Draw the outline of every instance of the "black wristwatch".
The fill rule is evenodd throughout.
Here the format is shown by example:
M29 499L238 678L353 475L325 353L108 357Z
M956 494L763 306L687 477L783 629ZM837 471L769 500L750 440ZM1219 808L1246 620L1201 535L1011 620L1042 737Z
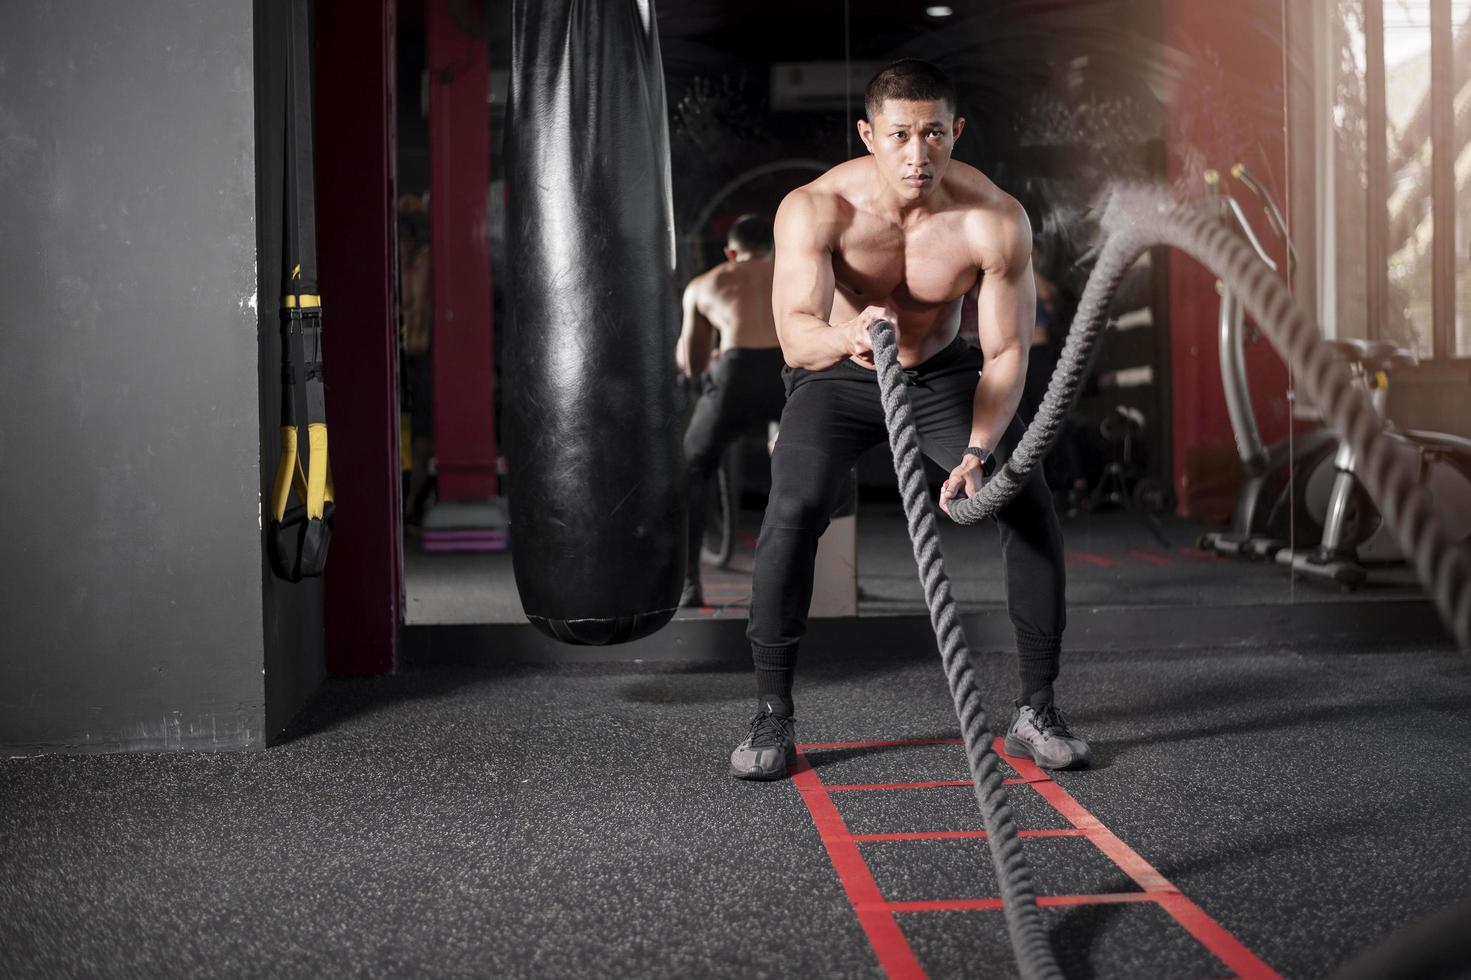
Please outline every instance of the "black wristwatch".
M992 455L989 451L981 447L975 446L970 446L964 450L963 456L974 456L980 460L983 475L989 475Z

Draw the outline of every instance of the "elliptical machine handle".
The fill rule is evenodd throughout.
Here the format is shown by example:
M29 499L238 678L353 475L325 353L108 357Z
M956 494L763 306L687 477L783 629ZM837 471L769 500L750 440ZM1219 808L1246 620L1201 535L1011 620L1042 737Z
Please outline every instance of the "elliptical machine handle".
M1234 224L1260 260L1274 272L1278 271L1278 267L1254 232L1245 214L1238 201L1229 195L1222 195L1223 202Z
M1255 234L1238 201L1222 189L1219 171L1209 169L1204 172L1203 177L1210 199L1215 205L1222 221L1234 228L1247 242L1260 260L1274 272L1278 271L1278 267Z
M1286 221L1276 201L1264 185L1252 175L1244 163L1238 162L1231 168L1231 175L1244 184L1258 199L1266 214L1274 232L1285 245L1287 256L1289 282L1294 275L1297 262L1296 251L1288 231Z

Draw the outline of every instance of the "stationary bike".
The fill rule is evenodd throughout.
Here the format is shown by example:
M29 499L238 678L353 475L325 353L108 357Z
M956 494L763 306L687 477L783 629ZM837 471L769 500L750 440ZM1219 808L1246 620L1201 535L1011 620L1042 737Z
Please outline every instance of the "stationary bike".
M1449 434L1420 430L1399 431L1385 417L1391 369L1414 363L1412 356L1390 344L1375 341L1343 340L1331 344L1345 358L1356 381L1365 387L1396 448L1414 464L1421 484L1429 491L1437 515L1452 537L1464 542L1471 539L1471 440ZM1314 548L1279 550L1275 559L1297 571L1353 589L1367 581L1369 566L1403 562L1400 546L1356 476L1358 459L1345 442L1334 453L1333 472L1320 541Z
M1284 549L1307 549L1321 541L1330 487L1313 476L1331 465L1338 441L1327 429L1311 431L1269 445L1263 444L1252 405L1244 348L1244 306L1219 282L1218 343L1221 375L1228 413L1244 476L1228 530L1205 534L1197 540L1198 547L1223 555L1268 560ZM1219 173L1212 170L1204 174L1210 201L1222 220L1240 236L1273 272L1279 268L1254 233L1239 203L1221 189ZM1272 225L1287 245L1290 264L1292 253L1285 226ZM1246 172L1239 166L1232 173L1239 177ZM1267 213L1276 212L1273 203Z
M1351 449L1326 430L1316 430L1264 448L1251 409L1244 361L1241 305L1222 289L1220 341L1223 381L1236 442L1247 474L1229 532L1202 536L1199 546L1223 553L1275 560L1298 572L1354 588L1366 582L1369 567L1404 561L1397 541L1356 477L1357 460ZM1445 433L1417 430L1397 431L1385 416L1391 369L1414 363L1413 355L1382 342L1347 340L1332 342L1366 392L1399 451L1410 456L1452 536L1471 541L1471 440ZM1223 217L1235 227L1270 268L1277 268L1255 237L1237 201L1219 192L1219 177L1211 171L1206 179ZM1275 232L1286 245L1290 274L1293 252L1281 214L1270 194L1240 163L1231 172L1259 199Z

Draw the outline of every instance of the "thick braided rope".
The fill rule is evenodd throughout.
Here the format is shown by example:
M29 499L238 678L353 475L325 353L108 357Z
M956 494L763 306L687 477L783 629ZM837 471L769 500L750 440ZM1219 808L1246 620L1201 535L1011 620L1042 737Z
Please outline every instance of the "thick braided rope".
M1070 330L1040 407L1027 431L1006 462L985 483L978 495L950 503L950 516L959 524L973 524L992 516L1016 494L1032 470L1050 448L1065 421L1088 370L1093 349L1108 323L1107 313L1122 278L1151 244L1137 227L1126 226L1109 236L1097 259L1084 290Z
M1007 795L984 706L976 686L967 643L943 564L936 525L930 508L908 394L898 363L895 331L886 320L872 324L871 335L891 448L913 549L952 698L960 721L968 763L1002 897L1007 924L1021 975L1025 978L1058 978L1062 977L1036 904L1036 891L1031 869L1024 855Z
M968 524L995 513L1017 490L1033 466L1046 453L1076 395L1119 279L1146 248L1166 244L1187 253L1216 274L1252 315L1260 329L1291 367L1311 403L1319 408L1326 424L1353 449L1359 461L1355 473L1395 534L1460 647L1471 652L1471 550L1446 534L1413 462L1399 455L1362 387L1354 382L1342 357L1324 342L1313 318L1275 274L1258 260L1252 250L1212 215L1178 205L1159 189L1125 188L1115 192L1103 222L1107 239L1084 293L1075 322L1039 412L1010 459L975 497L950 505L955 520Z

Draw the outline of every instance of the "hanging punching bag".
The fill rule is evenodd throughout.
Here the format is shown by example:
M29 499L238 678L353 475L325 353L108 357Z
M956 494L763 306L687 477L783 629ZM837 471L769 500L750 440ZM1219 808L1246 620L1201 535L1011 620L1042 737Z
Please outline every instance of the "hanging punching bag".
M504 341L512 555L520 598L531 623L558 640L584 644L622 643L656 631L673 616L682 586L684 534L680 414L671 366L679 316L673 288L673 226L664 86L652 0L514 0L507 161L511 324Z

